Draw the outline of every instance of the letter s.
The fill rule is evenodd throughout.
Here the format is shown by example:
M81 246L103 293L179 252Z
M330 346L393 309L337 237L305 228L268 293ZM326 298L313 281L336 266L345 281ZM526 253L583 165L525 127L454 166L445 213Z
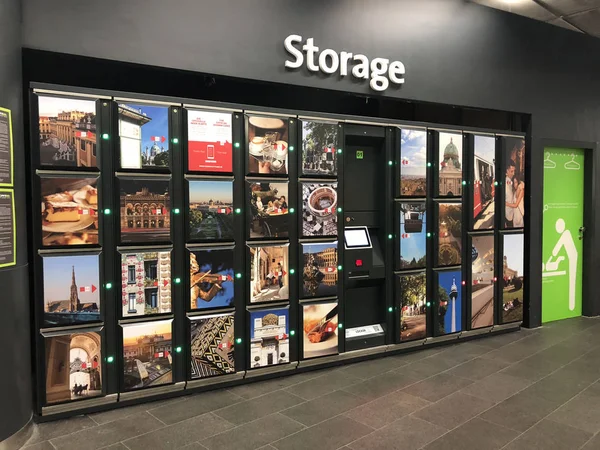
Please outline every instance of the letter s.
M292 45L295 43L300 43L302 40L302 36L298 35L290 35L284 40L284 44L286 51L296 58L295 62L288 60L285 61L285 67L295 69L301 67L303 63L304 59L302 52L297 49Z

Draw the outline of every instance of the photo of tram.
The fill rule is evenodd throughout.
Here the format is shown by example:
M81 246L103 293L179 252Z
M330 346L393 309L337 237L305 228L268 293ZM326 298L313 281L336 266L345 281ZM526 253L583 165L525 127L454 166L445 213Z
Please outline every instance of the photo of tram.
M475 144L473 172L473 230L493 229L494 224L495 172L495 141L494 137L489 136L475 136Z

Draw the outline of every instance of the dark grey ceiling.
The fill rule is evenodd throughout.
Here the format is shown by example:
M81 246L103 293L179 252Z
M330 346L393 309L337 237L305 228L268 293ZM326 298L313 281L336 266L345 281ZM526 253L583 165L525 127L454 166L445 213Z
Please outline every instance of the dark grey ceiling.
M596 37L600 37L600 0L469 0L475 3L499 9L521 15L579 32L585 33Z

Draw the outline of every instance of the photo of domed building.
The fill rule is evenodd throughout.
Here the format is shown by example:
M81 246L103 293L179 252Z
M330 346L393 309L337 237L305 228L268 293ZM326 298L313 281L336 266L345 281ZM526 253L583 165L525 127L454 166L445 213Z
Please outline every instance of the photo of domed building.
M461 163L462 157L462 134L439 133L439 195L444 196L458 196L462 195L462 167Z

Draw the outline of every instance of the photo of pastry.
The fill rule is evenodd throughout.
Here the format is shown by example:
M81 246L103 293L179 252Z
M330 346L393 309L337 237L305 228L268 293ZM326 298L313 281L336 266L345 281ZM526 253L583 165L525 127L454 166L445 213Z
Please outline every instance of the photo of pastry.
M122 325L123 333L123 369L124 377L123 386L125 390L129 390L172 383L172 319L159 321Z
M337 240L329 243L305 243L301 244L303 257L302 288L302 294L303 298L337 296L338 270L338 263Z
M92 99L38 96L40 151L40 163L45 166L76 167L98 167L96 116L96 102Z
M234 315L221 315L205 317L190 317L191 349L191 379L195 379L235 373L235 360Z
M251 266L250 271L250 302L253 303L271 301L288 300L289 296L288 256L289 244L278 246L249 246Z
M462 167L463 151L462 134L452 133L446 133L440 132L438 145L439 149L439 196L445 196L454 197L462 195Z
M247 214L249 225L250 238L255 238L288 237L289 222L288 191L288 182L271 183L265 182L249 182L247 184L247 194L249 198L249 206Z
M120 192L120 213L121 243L127 243L166 242L170 242L170 204L169 181L160 179L119 178Z
M330 355L334 355L338 353L338 307L337 303L326 303L322 304L302 305L303 315L303 351L304 359Z
M288 171L288 162L289 120L286 118L282 118L258 116L247 116L248 128L248 174L262 174L287 175Z
M234 238L233 181L189 180L189 235L191 240L206 241L232 241Z
M437 266L449 266L461 264L462 258L462 205L458 203L438 203L438 255Z
M98 198L97 177L82 177L62 178L40 177L42 201L41 205L42 221L42 246L97 245L99 241Z
M46 403L50 404L96 397L103 395L102 390L102 368L101 337L99 333L90 331L61 335L57 335L45 338L46 378L45 388L46 392Z
M494 201L495 197L495 151L496 139L492 136L474 136L474 167L473 174L474 178L473 183L473 230L480 230L491 229L494 227L495 207Z
M401 129L401 135L400 158L400 196L405 197L425 197L427 188L427 132L423 130L417 130Z
M337 183L300 183L302 187L302 237L323 236L337 236L338 232L337 217Z
M233 306L234 300L234 252L232 248L227 249L201 249L190 251L190 308L193 310Z
M289 308L278 308L250 312L250 359L249 364L251 368L255 368L287 363L290 363L289 342L289 335L290 331L289 322Z
M333 176L337 175L337 150L339 145L338 140L339 138L338 133L339 127L337 123L332 123L317 121L304 121L302 124L302 175L320 175Z

